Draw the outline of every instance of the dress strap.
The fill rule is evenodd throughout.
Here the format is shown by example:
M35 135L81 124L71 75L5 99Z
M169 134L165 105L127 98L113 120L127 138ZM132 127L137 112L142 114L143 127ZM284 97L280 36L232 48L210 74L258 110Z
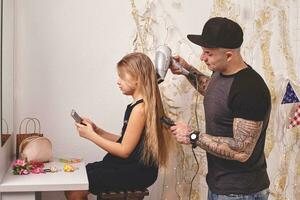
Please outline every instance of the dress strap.
M138 100L131 105L131 107L133 107L137 105L138 104L143 102L143 99L140 99Z

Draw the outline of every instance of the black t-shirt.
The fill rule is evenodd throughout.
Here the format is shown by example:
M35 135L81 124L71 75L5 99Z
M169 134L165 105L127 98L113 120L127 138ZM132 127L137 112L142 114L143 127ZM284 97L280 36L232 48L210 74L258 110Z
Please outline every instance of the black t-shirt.
M206 133L214 136L227 137L233 137L233 118L242 118L248 120L259 121L263 121L263 127L259 138L252 154L248 160L243 163L238 161L222 159L207 152L208 172L206 179L209 187L212 192L219 194L248 194L257 192L262 190L268 188L270 184L266 169L267 167L264 152L265 137L270 114L271 104L270 92L264 81L258 73L249 66L233 75L223 75L217 71L213 73L204 98L204 104L206 123Z

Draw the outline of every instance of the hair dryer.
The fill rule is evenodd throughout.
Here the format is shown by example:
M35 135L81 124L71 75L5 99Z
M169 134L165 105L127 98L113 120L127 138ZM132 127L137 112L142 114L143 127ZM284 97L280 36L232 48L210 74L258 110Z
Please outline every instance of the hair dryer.
M158 83L161 83L164 79L171 63L179 69L181 70L181 73L187 76L191 75L190 74L187 70L180 65L171 55L171 50L168 46L164 45L159 47L158 48L155 55L155 65L158 77Z

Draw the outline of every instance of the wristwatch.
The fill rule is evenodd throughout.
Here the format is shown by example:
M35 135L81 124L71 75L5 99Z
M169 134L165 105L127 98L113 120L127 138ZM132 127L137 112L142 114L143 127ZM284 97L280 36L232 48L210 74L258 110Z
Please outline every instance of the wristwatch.
M199 138L199 131L194 131L192 132L191 132L189 136L190 142L191 143L193 148L195 148L197 146L197 142Z

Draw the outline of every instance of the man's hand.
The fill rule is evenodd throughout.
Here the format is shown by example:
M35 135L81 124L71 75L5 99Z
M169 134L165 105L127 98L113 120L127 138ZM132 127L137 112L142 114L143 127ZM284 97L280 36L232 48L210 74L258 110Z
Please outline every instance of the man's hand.
M181 122L176 122L176 125L170 127L170 129L172 133L175 137L177 141L178 142L182 144L190 144L189 137L189 133L190 135L191 130L185 123Z
M190 65L182 58L180 56L176 56L172 58L176 61L184 68L188 71L189 71L189 69ZM170 67L171 72L174 74L182 74L182 70L181 69L177 69L179 68L171 63L173 62L171 62Z

